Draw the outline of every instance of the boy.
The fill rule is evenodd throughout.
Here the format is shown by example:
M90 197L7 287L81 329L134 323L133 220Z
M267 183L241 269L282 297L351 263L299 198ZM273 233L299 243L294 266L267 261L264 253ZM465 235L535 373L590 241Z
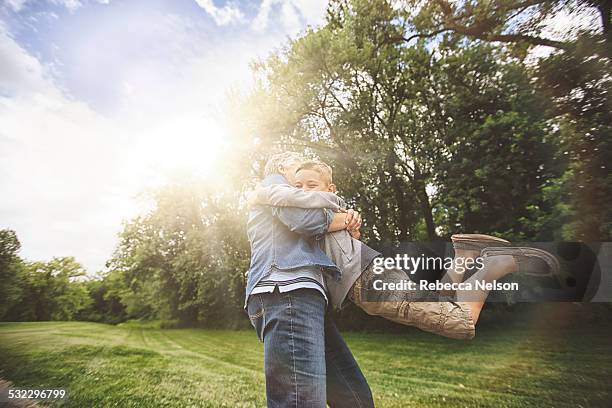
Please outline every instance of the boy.
M389 283L397 283L408 280L406 273L399 268L385 268L381 274L375 272L374 259L381 255L358 240L359 230L326 233L323 244L325 252L342 273L340 281L327 277L326 282L332 304L339 309L347 298L371 315L377 315L402 324L414 326L426 331L457 339L472 339L475 334L475 327L489 291L485 289L474 289L459 291L454 298L436 292L424 290L407 290L387 292L374 289L373 284L376 279ZM547 252L530 248L508 248L509 242L501 239L484 235L463 234L453 236L455 259L461 258L474 264L476 258L482 254L482 268L466 281L473 288L476 281L491 283L510 273L531 269L533 275L555 273L558 269L558 262ZM341 212L346 205L336 194L336 187L333 183L331 166L319 161L305 161L297 168L295 176L295 189L288 185L259 187L249 199L251 204L262 204L277 207L326 208ZM463 281L463 274L455 272L452 266L441 281L457 283Z

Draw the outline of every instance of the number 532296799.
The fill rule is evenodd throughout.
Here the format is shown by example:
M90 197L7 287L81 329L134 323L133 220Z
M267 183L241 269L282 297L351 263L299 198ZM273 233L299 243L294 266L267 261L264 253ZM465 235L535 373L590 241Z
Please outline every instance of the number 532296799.
M67 394L66 389L9 389L7 393L7 399L62 399L66 398Z

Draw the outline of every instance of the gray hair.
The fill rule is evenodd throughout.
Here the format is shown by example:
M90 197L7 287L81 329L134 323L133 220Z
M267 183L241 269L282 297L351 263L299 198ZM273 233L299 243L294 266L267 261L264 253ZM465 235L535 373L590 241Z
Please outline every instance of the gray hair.
M281 174L281 167L286 168L297 162L300 163L304 160L303 156L298 153L288 151L286 152L275 154L270 157L267 162L264 169L264 174L266 177L273 174Z

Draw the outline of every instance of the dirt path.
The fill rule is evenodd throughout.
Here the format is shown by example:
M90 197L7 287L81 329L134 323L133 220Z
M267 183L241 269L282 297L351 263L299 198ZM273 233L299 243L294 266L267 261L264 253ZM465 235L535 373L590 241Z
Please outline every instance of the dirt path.
M10 408L41 408L46 406L41 404L36 401L28 399L17 399L9 401L7 397L8 395L8 390L12 387L12 383L9 382L2 379L0 379L0 403L3 407Z

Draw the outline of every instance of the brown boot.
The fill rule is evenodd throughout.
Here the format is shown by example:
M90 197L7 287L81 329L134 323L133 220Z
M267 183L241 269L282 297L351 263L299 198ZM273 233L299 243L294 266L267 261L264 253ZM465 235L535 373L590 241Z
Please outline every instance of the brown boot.
M558 279L561 270L559 262L555 256L548 252L537 248L521 247L489 247L482 250L481 255L483 258L487 258L502 255L509 255L513 257L517 263L518 269L517 273L521 274L541 277L544 276L550 276Z
M451 236L454 249L473 250L480 251L488 247L494 246L496 247L511 246L510 242L501 238L483 234L455 234Z

